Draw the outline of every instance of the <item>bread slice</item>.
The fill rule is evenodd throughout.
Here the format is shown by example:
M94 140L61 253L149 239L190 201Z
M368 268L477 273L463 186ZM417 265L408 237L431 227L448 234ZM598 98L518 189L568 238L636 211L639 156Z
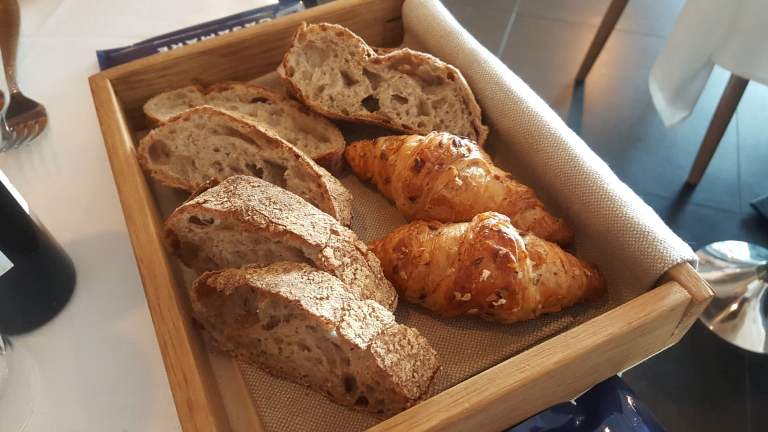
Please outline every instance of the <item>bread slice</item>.
M309 24L303 23L296 32L292 44L278 69L278 73L292 92L309 107L328 117L377 124L404 132L424 135L433 131L443 131L470 138L482 146L489 132L481 122L481 111L468 85L459 70L430 55L405 48L392 50L380 50L380 55L356 35L342 26L330 24Z
M191 295L194 315L207 331L216 345L242 360L256 364L274 375L309 387L339 404L385 417L396 414L424 398L439 367L436 354L427 341L417 330L396 323L391 312L372 300L357 300L336 277L305 264L281 262L263 268L249 267L205 273L195 281Z
M202 106L184 112L152 131L140 141L138 152L140 162L152 177L165 184L192 192L211 178L222 180L232 175L245 174L258 177L295 193L347 226L351 223L351 195L337 179L290 144L269 133L238 115L207 106Z
M205 88L201 86L189 86L162 93L150 99L143 107L146 115L157 124L162 124L181 113L191 108L206 105L242 114L296 147L320 165L334 172L340 169L345 142L341 133L330 121L311 111L301 104L275 92L254 84L237 82L225 82Z
M167 237L171 251L187 266L199 272L238 267L249 264L264 266L279 261L312 263L316 267L335 276L348 286L361 294L361 299L371 299L393 311L396 305L397 295L393 287L384 276L379 261L358 238L356 234L294 194L255 177L234 176L194 197L175 210L165 222Z

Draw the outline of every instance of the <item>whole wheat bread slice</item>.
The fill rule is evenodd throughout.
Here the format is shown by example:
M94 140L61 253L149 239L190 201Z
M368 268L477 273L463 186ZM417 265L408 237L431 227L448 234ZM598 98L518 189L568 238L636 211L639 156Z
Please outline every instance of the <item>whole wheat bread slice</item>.
M459 70L430 55L408 49L382 50L378 53L356 35L342 26L330 24L308 24L304 23L296 32L292 44L278 69L278 73L292 92L309 107L328 117L377 124L401 131L423 135L433 131L443 131L467 137L483 146L489 130L481 123L481 111L468 85Z
M397 301L396 291L383 274L379 261L356 234L294 194L255 177L233 176L184 203L169 216L165 223L169 248L186 266L199 272L239 267L250 264L262 266L281 261L303 262L308 263L337 277L363 299L371 299L391 310L395 308Z
M439 367L436 354L427 341L417 330L395 323L392 313L374 301L356 299L338 278L305 264L288 262L280 262L263 268L249 267L205 273L195 281L191 295L194 315L203 325L217 346L243 360L257 365L276 376L310 387L339 404L385 417L396 414L424 398Z
M165 92L150 99L143 107L145 114L156 124L162 124L181 113L191 108L206 105L242 114L296 147L320 165L334 172L340 169L345 143L343 136L333 123L308 109L303 105L280 94L255 84L236 82L224 82L205 88L201 86L189 86Z
M152 131L140 141L138 152L140 162L152 177L164 184L193 192L210 178L221 180L233 175L244 174L258 177L295 193L347 226L351 223L351 195L336 178L290 144L235 113L227 112L208 106L202 106L185 111Z

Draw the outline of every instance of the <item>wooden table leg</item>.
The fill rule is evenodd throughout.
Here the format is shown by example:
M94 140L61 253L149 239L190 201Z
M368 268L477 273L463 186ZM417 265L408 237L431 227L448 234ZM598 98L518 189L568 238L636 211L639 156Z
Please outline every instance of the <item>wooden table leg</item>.
M716 109L699 149L698 153L688 176L687 183L691 185L697 185L701 179L713 156L722 138L746 88L749 80L732 73L730 78Z
M578 83L583 82L588 74L615 26L629 0L612 0L601 22L597 32L580 67L575 80Z

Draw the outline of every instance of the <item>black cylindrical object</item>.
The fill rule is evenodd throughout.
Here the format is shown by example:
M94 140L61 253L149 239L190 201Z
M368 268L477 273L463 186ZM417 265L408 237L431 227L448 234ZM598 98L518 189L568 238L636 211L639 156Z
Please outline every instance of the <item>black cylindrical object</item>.
M0 171L0 333L12 335L28 332L41 326L57 315L67 303L73 293L76 277L73 263L61 247L44 227L31 214L26 203L10 183L5 175Z

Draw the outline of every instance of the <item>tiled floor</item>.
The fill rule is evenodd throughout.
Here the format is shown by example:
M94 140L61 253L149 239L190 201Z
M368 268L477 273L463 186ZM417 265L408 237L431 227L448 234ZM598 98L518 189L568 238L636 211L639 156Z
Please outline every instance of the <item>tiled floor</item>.
M717 68L691 116L673 129L666 129L653 108L647 85L648 73L685 1L681 0L631 0L582 89L574 89L572 81L609 0L521 0L519 5L510 0L443 0L446 5L477 38L536 90L637 193L641 195L694 250L714 240L741 239L768 246L768 224L751 209L748 201L768 192L768 87L751 82L719 148L700 185L692 191L682 186L728 77L728 72ZM753 355L728 345L697 323L679 344L625 373L624 377L670 431L768 431L768 356Z

